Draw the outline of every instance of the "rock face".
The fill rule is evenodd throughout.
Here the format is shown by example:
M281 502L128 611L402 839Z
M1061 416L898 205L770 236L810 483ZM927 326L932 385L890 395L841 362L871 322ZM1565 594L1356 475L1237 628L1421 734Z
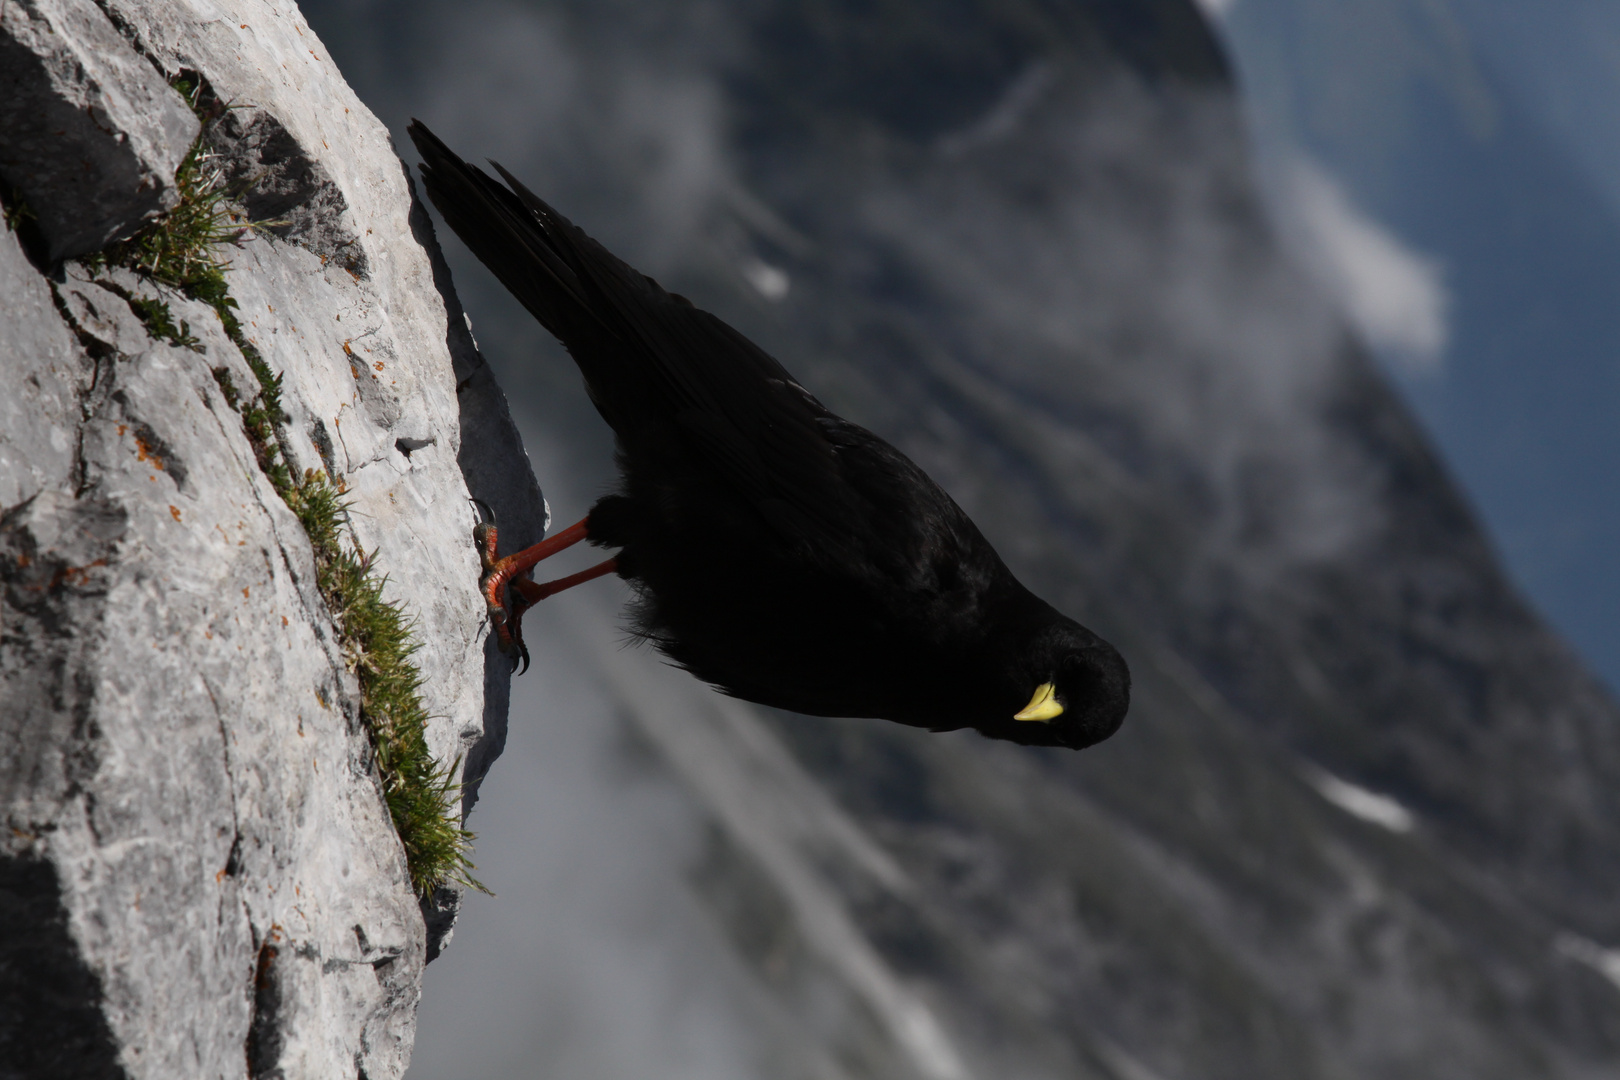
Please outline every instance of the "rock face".
M36 216L52 260L97 250L111 240L130 234L143 218L176 202L174 174L198 129L197 119L149 61L133 49L92 0L19 0L0 9L0 176L19 190Z
M42 274L9 228L0 235L0 789L6 827L0 844L0 1074L9 1077L399 1077L409 1059L421 970L447 939L459 895L448 888L419 904L381 790L352 671L317 583L310 540L261 467L227 383L246 399L259 381L213 308L128 271L65 263ZM503 401L471 339L420 205L382 127L352 94L297 11L248 0L224 12L178 4L41 2L0 7L6 93L0 175L35 213L48 261L94 248L175 199L173 173L199 129L189 106L166 80L182 73L234 107L203 136L247 217L269 223L220 252L243 338L284 380L281 440L294 473L323 468L346 493L349 529L415 623L431 750L474 787L503 742L509 663L487 644L468 494L491 503L511 531L539 535L546 512ZM166 303L172 333L155 334L150 302ZM39 135L71 113L66 137Z

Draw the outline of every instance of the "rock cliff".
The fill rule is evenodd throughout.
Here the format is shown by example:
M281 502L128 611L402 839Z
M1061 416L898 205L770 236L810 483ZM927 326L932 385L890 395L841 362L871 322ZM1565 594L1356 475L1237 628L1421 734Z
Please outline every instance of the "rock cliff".
M17 0L0 8L0 172L7 212L0 250L0 800L0 1075L8 1077L399 1077L409 1059L422 967L447 941L460 895L454 871L428 873L396 829L406 788L374 688L378 650L330 569L342 558L401 614L418 648L398 676L441 776L437 802L463 811L503 740L509 663L491 648L477 592L470 494L489 502L513 531L539 533L547 514L501 395L477 351L424 214L385 130L353 94L295 7L253 0L220 4ZM153 245L158 232L190 244L175 271ZM324 505L329 536L310 534Z

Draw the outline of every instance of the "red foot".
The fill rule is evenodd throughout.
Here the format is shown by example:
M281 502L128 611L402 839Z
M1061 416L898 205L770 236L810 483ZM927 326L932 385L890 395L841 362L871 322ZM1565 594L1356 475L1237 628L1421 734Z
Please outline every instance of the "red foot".
M495 559L497 532L494 525L482 521L474 530L474 541L478 545L483 573L479 584L502 651L519 656L522 662L521 675L529 665L529 656L521 635L521 616L528 607L555 593L615 571L617 559L609 559L587 570L545 583L537 583L517 576L544 559L588 538L588 517L552 537L503 559ZM508 585L513 596L509 604L503 597Z

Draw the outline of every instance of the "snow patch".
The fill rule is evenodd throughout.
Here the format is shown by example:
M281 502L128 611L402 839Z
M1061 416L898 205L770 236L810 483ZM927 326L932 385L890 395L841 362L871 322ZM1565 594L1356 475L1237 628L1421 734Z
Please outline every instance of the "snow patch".
M1556 953L1587 965L1605 977L1620 989L1620 949L1607 948L1587 938L1568 932L1562 932L1554 939L1553 948Z
M1385 795L1379 794L1316 769L1307 771L1306 779L1327 801L1355 817L1397 833L1411 832L1415 822L1413 815L1397 801Z
M791 285L791 279L785 271L756 258L749 258L742 263L740 270L745 280L765 299L772 302L779 302L787 296Z

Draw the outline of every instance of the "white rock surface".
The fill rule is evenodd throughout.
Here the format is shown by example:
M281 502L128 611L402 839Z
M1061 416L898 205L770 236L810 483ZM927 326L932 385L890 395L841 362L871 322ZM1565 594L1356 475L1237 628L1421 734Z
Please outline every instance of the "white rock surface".
M419 906L376 779L351 673L337 644L304 532L264 475L213 370L250 392L257 381L211 309L118 270L95 278L70 262L50 279L30 263L16 235L0 231L0 803L6 814L0 852L0 1077L399 1077L408 1062L422 968L447 938L459 899L450 889ZM539 535L546 512L499 391L473 345L422 211L382 126L351 93L294 7L249 3L109 3L101 26L164 72L197 71L220 98L241 105L210 136L226 170L253 186L242 198L250 214L283 222L225 252L245 334L285 380L283 437L294 469L329 468L346 488L354 537L388 576L388 591L416 621L430 744L442 762L463 761L470 792L503 742L509 662L493 650L477 590L469 493L493 504L511 534ZM199 343L189 349L151 338L128 297L162 298Z
M132 232L144 218L176 203L174 173L199 130L197 118L152 65L134 50L92 0L9 0L0 6L0 177L21 191L32 210L51 259L84 254Z

